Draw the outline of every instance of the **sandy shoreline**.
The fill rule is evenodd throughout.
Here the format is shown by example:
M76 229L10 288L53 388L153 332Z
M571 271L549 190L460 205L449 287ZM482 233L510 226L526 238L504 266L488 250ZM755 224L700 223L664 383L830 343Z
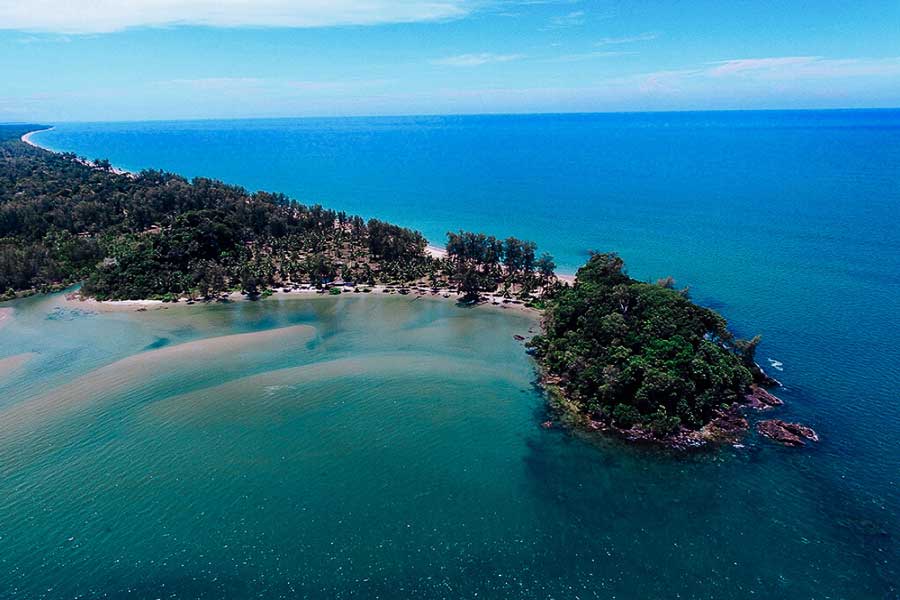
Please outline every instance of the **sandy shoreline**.
M32 131L25 134L20 138L21 141L33 147L41 149L55 154L58 152L42 146L33 141L31 138L34 134L55 129L55 127L49 127L49 128ZM121 175L125 175L130 177L134 177L136 173L114 166L110 166L109 171L115 174ZM92 168L99 168L97 165L86 159L80 157L75 159L76 161L85 166Z
M21 141L31 146L52 152L52 151L39 145L31 140L31 137L35 134L44 131L49 131L55 128L50 126L49 128L31 131L20 137Z
M435 259L445 259L448 255L446 249L430 243L426 247L425 252L431 257ZM557 273L556 276L559 281L570 285L574 285L576 279L574 274L561 274Z
M340 295L320 292L314 288L285 291L281 290L274 292L268 298L279 300L308 300L351 296L358 297L391 298L404 298L410 302L421 300L448 301L458 304L463 295L452 292L436 293L416 291L413 287L408 294L400 294L396 288L389 291L385 285L364 286L372 292L353 292L353 288L346 288ZM64 303L101 312L139 312L180 308L186 309L215 305L217 301L198 300L190 304L183 299L176 303L166 302L159 300L97 300L72 294L65 297ZM510 300L504 303L504 298L490 294L473 307L514 311L533 316L539 315L541 311L527 306L519 300ZM267 298L263 297L253 300L239 292L232 292L224 296L227 302L265 302Z
M370 292L354 292L352 287L345 287L340 296L306 287L291 291L277 290L267 297L260 296L257 300L252 300L247 296L239 292L232 292L222 297L228 302L264 302L269 298L279 300L306 300L332 298L343 296L385 298L404 298L411 302L421 300L448 301L459 304L463 295L443 290L437 293L409 288L408 294L400 294L396 286L379 285L370 286L359 286L359 290L370 288ZM156 300L99 301L95 299L82 297L77 294L70 294L63 297L64 304L101 312L140 312L181 308L185 309L215 305L217 301L208 301L198 300L190 304L184 298L176 303L166 303ZM526 306L522 301L505 299L498 295L488 294L483 296L484 300L473 306L482 309L510 310L537 318L541 314L540 310Z

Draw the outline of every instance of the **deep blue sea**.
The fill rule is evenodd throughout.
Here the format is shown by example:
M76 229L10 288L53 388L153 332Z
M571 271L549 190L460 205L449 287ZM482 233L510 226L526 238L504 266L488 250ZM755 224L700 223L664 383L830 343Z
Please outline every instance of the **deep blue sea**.
M673 589L696 591L681 597L753 597L754 590L778 597L777 576L796 598L897 598L900 557L900 246L900 110L872 110L314 119L62 124L31 139L48 148L103 159L130 170L157 168L185 175L213 177L249 188L284 192L300 200L411 226L439 245L448 230L468 229L532 239L555 256L562 271L574 272L592 250L620 252L634 277L650 280L669 275L690 288L694 299L723 313L739 335L763 334L759 361L786 386L777 392L787 403L775 416L810 424L823 441L799 452L759 444L759 452L725 457L728 472L754 471L753 477L673 482L679 466L667 465L674 519L704 519L703 501L687 489L704 489L727 498L777 498L793 504L728 515L730 537L716 543L747 544L769 571L745 580L740 591L706 594L680 579ZM546 518L593 520L565 506L573 499L603 505L616 459L572 476L578 487L552 496L560 511ZM664 543L700 544L701 532L647 515L648 527L669 527ZM697 548L697 582L733 568L720 554L708 555ZM628 469L656 473L651 457L628 457ZM774 576L764 553L778 555L785 572ZM619 537L652 535L637 522ZM683 477L711 477L688 466ZM630 573L653 578L653 568ZM627 510L621 518L642 519ZM555 478L553 490L566 488ZM646 493L662 493L648 484Z

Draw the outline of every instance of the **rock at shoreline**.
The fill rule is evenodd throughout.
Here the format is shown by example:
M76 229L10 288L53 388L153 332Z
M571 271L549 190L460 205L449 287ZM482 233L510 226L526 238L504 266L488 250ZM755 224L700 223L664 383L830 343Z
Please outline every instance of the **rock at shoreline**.
M704 440L712 442L719 442L736 443L741 440L744 434L749 427L749 423L740 410L737 404L733 404L732 406L725 409L720 409L715 411L715 416L711 421L701 428L700 435Z
M759 410L767 410L773 407L784 405L783 401L766 390L754 384L750 386L750 392L745 395L745 402L752 408Z
M795 423L790 423L777 419L761 421L757 425L757 430L760 434L784 445L794 447L804 446L806 442L803 440L819 441L818 436L814 430L801 424Z

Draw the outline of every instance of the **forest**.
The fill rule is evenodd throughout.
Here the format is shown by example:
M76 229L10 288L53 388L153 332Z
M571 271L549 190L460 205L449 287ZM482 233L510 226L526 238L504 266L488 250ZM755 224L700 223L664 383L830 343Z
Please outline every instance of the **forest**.
M321 286L340 277L343 281L414 280L437 268L425 252L426 242L420 233L376 220L367 220L317 206L305 206L281 194L255 192L202 177L189 181L177 175L148 169L134 175L115 172L106 160L87 161L70 154L54 154L21 142L18 137L35 126L0 126L0 289L8 298L24 291L45 292L83 281L82 293L101 299L134 299L194 297L213 297L230 290L244 290L252 295L276 285L302 281Z
M577 273L577 285L560 289L544 313L543 332L529 343L549 377L581 414L593 421L623 429L641 427L661 438L675 433L682 427L695 431L711 421L720 409L744 403L749 387L763 375L753 359L759 337L749 341L735 339L720 314L691 302L686 290L676 290L670 277L651 284L635 280L626 275L622 259L614 253L597 253Z

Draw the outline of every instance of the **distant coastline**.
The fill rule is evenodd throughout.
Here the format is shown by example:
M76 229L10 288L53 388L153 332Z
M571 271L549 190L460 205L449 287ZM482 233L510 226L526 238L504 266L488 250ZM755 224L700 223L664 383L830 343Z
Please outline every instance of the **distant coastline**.
M43 131L49 131L55 128L53 127L48 127L50 128L40 129L28 132L21 136L21 141L31 146L52 152L53 151L42 146L31 140L31 137L36 134Z
M33 135L42 132L54 130L55 126L39 129L28 132L21 136L21 141L33 147L57 154L62 154L62 153L39 144L32 139ZM429 241L426 247L426 253L431 257L437 259L443 259L447 257L447 250L441 246ZM574 285L576 279L574 273L556 273L556 277L560 282ZM112 165L111 168L112 172L125 175L135 175L135 173L126 169ZM87 166L94 166L89 160L79 157L78 161Z
M52 149L42 146L31 139L33 135L42 132L54 130L55 126L31 131L21 136L20 140L26 144L33 147L56 154L63 154ZM136 174L131 171L118 167L110 165L108 170L113 173L132 177ZM86 166L93 167L98 166L86 158L76 157L76 161Z

